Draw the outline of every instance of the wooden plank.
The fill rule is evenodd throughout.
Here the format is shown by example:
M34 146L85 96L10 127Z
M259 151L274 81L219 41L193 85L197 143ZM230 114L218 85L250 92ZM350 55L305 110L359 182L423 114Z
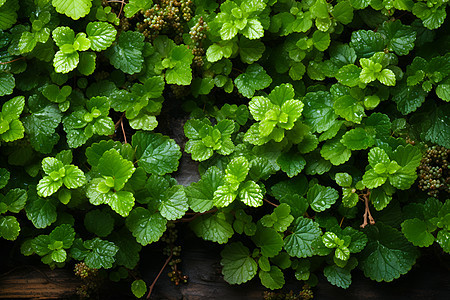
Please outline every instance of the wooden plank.
M81 282L70 270L64 269L58 269L52 270L45 266L40 266L36 267L32 266L21 266L6 272L0 278L0 299L61 299L76 295L76 289L80 286Z

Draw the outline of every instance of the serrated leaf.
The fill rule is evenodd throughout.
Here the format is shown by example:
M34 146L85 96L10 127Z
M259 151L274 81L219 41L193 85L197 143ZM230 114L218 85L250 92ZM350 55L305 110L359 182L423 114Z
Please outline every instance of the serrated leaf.
M27 199L27 194L25 190L19 188L15 188L8 191L8 192L4 197L0 195L0 205L4 207L5 211L0 211L2 213L9 211L13 213L19 213L24 207L26 203Z
M206 240L223 244L227 242L229 238L231 238L234 233L231 223L226 219L225 213L219 213L210 215L200 216L190 223L190 226L196 235Z
M133 17L138 11L143 10L145 10L144 11L152 7L153 1L151 0L131 0L125 5L124 9L125 15L128 19L129 18Z
M223 184L223 173L216 167L211 167L203 174L201 180L193 183L189 186L185 188L185 190L188 200L189 207L193 210L197 212L205 212L213 207L213 201L214 193L217 188Z
M111 64L116 68L121 70L126 73L131 74L140 72L143 66L144 59L143 61L142 51L144 47L144 37L141 33L133 31L126 31L121 33L117 42L107 50L106 55L110 60Z
M25 210L27 217L33 224L37 228L44 228L56 221L57 217L56 207L52 199L46 199L39 197L34 189L28 189L28 202L25 208Z
M367 233L369 240L368 244L361 254L360 263L360 268L364 271L364 275L379 282L384 281L389 282L407 273L415 262L418 255L417 249L410 244L399 231L391 227L378 222L375 226L368 227Z
M144 296L147 291L147 287L145 282L142 280L134 280L131 285L131 290L133 294L136 298L140 298Z
M384 50L385 43L383 38L381 34L373 31L360 30L358 31L353 31L351 37L351 41L349 45L354 49L358 57L370 57L377 52L380 52Z
M436 239L437 242L442 248L446 253L450 253L450 232L446 230L442 230L438 232Z
M320 151L321 156L325 159L330 161L332 165L340 165L344 163L350 159L351 153L350 149L347 148L338 138L334 138L334 139L326 141L321 150Z
M300 153L295 151L289 151L291 152L283 153L278 157L277 162L281 169L283 171L291 178L297 175L302 171L306 164L306 161Z
M90 41L91 41L90 48L95 51L100 51L105 50L111 46L115 39L117 32L115 28L110 24L106 22L90 22L86 28L86 32Z
M249 249L240 242L228 244L221 253L222 259L221 258L222 271L225 281L231 284L240 284L248 281L256 275L258 267L255 261L250 255Z
M111 241L117 246L119 247L119 251L116 253L115 260L116 264L125 266L127 268L131 269L135 268L140 258L139 253L142 247L139 243L137 243L135 237L134 239L129 230L124 227L121 231L114 231L110 236Z
M107 269L111 268L114 262L114 257L118 250L118 247L114 243L96 238L95 239L83 242L85 247L90 250L85 257L85 262L88 267L93 268L99 269L103 267L103 268Z
M1 72L0 75L0 96L4 96L7 95L12 94L13 90L15 86L15 79L13 75L13 74Z
M305 119L305 123L310 126L312 131L320 133L329 129L333 125L334 121L338 116L335 114L333 106L334 102L330 93L328 92L323 92L313 92L307 93L302 101L304 104L303 115Z
M388 40L387 45L389 49L399 55L407 55L414 47L414 42L416 38L416 32L409 26L402 24L400 20L397 20L393 22L384 22L382 26L378 32Z
M249 206L256 207L261 206L263 203L263 193L261 188L258 184L253 181L248 181L246 182L240 186L239 193L240 200Z
M366 149L372 146L374 146L373 145L375 141L372 136L367 131L360 127L359 127L349 131L344 134L341 140L341 143L351 150L361 150Z
M256 232L252 239L256 246L261 248L261 252L263 256L269 257L273 257L277 255L281 250L283 246L283 240L279 233L275 230L271 228L259 227Z
M289 255L301 258L304 257L311 257L316 253L312 247L313 241L320 237L321 231L318 224L312 220L300 217L293 221L292 233L287 236L284 240L284 248Z
M254 94L256 90L264 89L269 86L272 81L272 79L260 65L254 63L248 67L244 73L239 75L234 81L236 86L241 94L246 97L251 98Z
M353 9L350 3L350 1L341 1L334 6L332 12L331 12L335 19L345 25L350 23L353 19Z
M250 64L251 64L257 61L261 58L264 51L265 51L265 47L263 43L260 41L253 41L248 39L244 37L242 37L239 42L239 52L241 60L245 63Z
M189 208L186 195L184 189L181 185L172 186L172 187L165 191L158 208L162 216L168 220L175 220L181 218Z
M350 271L344 268L341 268L335 265L330 265L332 266L326 266L324 269L324 274L328 281L332 284L345 289L349 287L351 283L351 276Z
M0 237L2 237L7 240L11 241L16 240L19 235L20 231L20 225L16 218L13 216L0 216Z
M65 53L60 50L60 51L56 52L56 53L53 60L53 64L57 73L67 73L75 69L77 66L79 62L79 55L76 51L69 53Z
M65 14L75 20L77 20L82 17L86 16L89 12L92 5L92 0L74 0L70 1L62 0L52 0L52 5L55 7L56 11L62 14Z
M132 210L126 220L126 224L127 228L131 231L133 235L140 244L144 246L154 242L158 241L163 234L166 229L167 220L161 216L159 212L153 213L146 209L141 207L137 207Z
M346 120L359 124L361 123L362 119L365 115L365 110L361 103L349 95L345 95L335 100L334 107L336 113Z
M85 216L84 220L84 224L87 230L95 234L100 237L105 237L109 235L112 231L114 227L114 220L112 216L108 213L104 211L97 210L93 210L88 212Z
M144 132L140 131L133 135L132 140L132 144L136 151L136 156L138 160L138 165L144 169L148 173L162 175L176 171L178 167L178 160L180 159L181 155L180 147L176 144L174 140L160 134Z
M335 203L339 196L338 192L334 189L330 187L325 187L317 184L308 190L307 197L308 202L309 202L311 207L314 211L319 212L323 211L331 207Z
M107 176L113 178L114 190L119 191L123 188L125 184L131 177L135 170L132 162L125 159L114 149L109 150L104 152L102 156L98 162L98 170L102 176Z
M272 290L279 289L283 287L285 283L284 275L282 271L276 266L271 266L269 271L262 271L264 270L259 271L259 277L261 281L261 284L268 288Z
M402 231L405 236L413 245L421 247L428 247L434 243L434 237L428 230L426 222L416 218L412 219L405 220L402 224Z

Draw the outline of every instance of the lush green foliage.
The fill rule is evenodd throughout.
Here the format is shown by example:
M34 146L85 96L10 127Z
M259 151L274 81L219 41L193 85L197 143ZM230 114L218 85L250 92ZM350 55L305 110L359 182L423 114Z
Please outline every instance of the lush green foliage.
M186 221L198 237L224 245L221 262L225 280L232 284L242 284L256 277L269 289L282 288L290 268L298 279L314 286L320 271L332 285L349 288L352 270L359 267L369 279L389 282L410 271L420 253L419 248L435 245L450 254L450 201L448 197L448 150L450 144L450 39L446 17L447 0L378 1L374 0L281 0L193 1L144 0L116 1L84 0L0 0L0 238L20 242L22 255L39 255L43 263L56 267L82 260L89 268L104 269L137 268L141 247L158 242L172 222ZM189 118L184 125L185 142L160 134L167 131L157 121L173 119L162 113L164 105L182 107ZM173 175L179 168L183 151L199 164L200 181L180 186ZM416 180L426 147L440 145L441 164L421 169L421 185L433 190L433 199L419 189ZM139 298L147 292L146 282L136 279L130 289ZM434 181L428 178L424 170L433 170Z

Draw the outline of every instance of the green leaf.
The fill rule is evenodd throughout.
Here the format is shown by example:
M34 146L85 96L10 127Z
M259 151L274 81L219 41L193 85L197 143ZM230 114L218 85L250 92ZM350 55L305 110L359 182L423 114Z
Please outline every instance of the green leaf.
M0 72L0 96L4 96L7 95L12 94L13 90L15 86L15 79L13 75L9 73Z
M17 188L16 188L8 191L8 192L4 197L0 196L1 201L0 199L1 206L4 206L5 211L0 211L0 213L5 213L3 212L9 211L13 213L19 213L24 207L26 203L27 199L27 195L25 190Z
M285 283L285 281L283 273L277 266L271 266L269 272L261 270L259 271L259 275L262 285L272 290L279 289L283 287Z
M144 296L147 291L147 287L145 282L142 280L135 280L132 282L131 289L131 290L133 294L136 298L140 298Z
M358 57L366 57L364 58L370 57L377 52L382 52L385 46L385 42L382 36L379 32L361 30L357 31L353 31L351 37L351 41L349 45L354 49Z
M85 258L85 262L88 267L93 268L99 269L103 267L103 268L107 269L111 268L115 260L114 257L118 250L118 247L114 243L96 238L95 239L83 242L85 247L90 250L87 254Z
M16 240L19 235L20 231L20 225L16 218L13 216L0 216L0 237L2 237L6 239L11 241Z
M250 255L248 248L244 246L241 242L227 244L224 249L221 253L222 259L221 258L222 271L225 281L231 284L240 284L248 281L256 275L258 267L255 261Z
M144 246L154 242L158 241L163 234L166 229L167 220L161 216L159 212L153 213L146 209L141 207L137 207L132 210L126 220L126 224L127 228L131 231L133 235L140 244Z
M340 97L335 101L334 106L335 112L346 120L359 124L361 123L362 119L365 115L365 111L361 103L349 95L345 95Z
M406 115L417 110L423 103L427 94L420 86L406 86L405 84L401 84L397 87L395 87L395 93L391 99L397 104L397 109L404 115Z
M239 196L242 202L249 206L256 207L263 205L263 192L261 188L258 184L253 181L248 181L246 182L240 186L239 192Z
M49 234L50 242L51 243L57 242L61 242L59 249L62 248L67 249L71 247L73 242L74 242L75 236L75 232L72 226L68 224L63 224L59 226L58 226Z
M249 19L248 18L246 27L242 30L242 34L246 37L250 39L258 39L264 36L264 29L259 19Z
M331 207L336 201L339 197L338 192L334 189L330 187L325 187L317 184L308 190L307 197L308 202L309 202L311 207L314 211L319 212L323 211Z
M0 30L6 30L16 23L17 18L17 14L16 11L20 8L19 3L17 0L7 0L4 4L0 6Z
M142 51L144 47L144 37L141 33L133 31L126 31L121 33L116 44L115 44L107 50L106 55L110 60L111 64L116 68L121 70L126 73L131 74L140 72L143 66L144 59L143 61Z
M138 11L143 10L145 10L144 11L152 7L153 1L151 0L129 0L129 2L125 5L124 9L125 15L128 19L134 16Z
M125 159L114 149L109 150L104 152L98 163L98 169L101 175L104 176L110 177L113 179L114 189L117 191L121 190L124 186L126 182L130 179L135 170L132 162Z
M181 155L180 147L176 144L174 140L160 134L144 132L140 131L133 135L132 140L132 144L136 151L136 156L138 160L138 165L144 169L148 173L162 175L176 171L178 167L178 160L180 159Z
M114 220L110 214L104 211L97 210L93 210L88 212L85 216L84 220L84 224L87 230L95 234L100 237L105 237L109 235L112 231L114 227Z
M316 253L312 247L313 241L320 237L321 231L318 224L312 220L301 217L298 217L294 222L291 229L292 233L287 236L284 240L284 248L289 255L301 258L304 257L311 257Z
M89 12L92 5L92 0L75 0L71 1L61 0L52 0L52 4L55 8L57 12L67 15L67 16L73 18L71 19L77 20L82 17L86 16Z
M56 221L57 217L56 207L52 199L46 199L39 197L34 189L28 189L28 200L26 205L25 210L27 217L33 224L37 228L44 228Z
M337 21L338 21L345 25L350 23L353 19L353 9L350 3L352 1L341 1L334 6L332 11L331 13Z
M413 245L421 247L428 247L432 245L434 241L434 237L428 230L426 222L416 218L412 219L405 220L402 224L402 231L405 236Z
M436 239L437 242L442 248L446 253L450 253L450 232L446 230L442 230L438 232Z
M372 146L375 142L375 141L372 135L370 135L367 131L360 127L357 128L353 129L352 129L344 134L341 140L341 143L351 150L361 150L366 149Z
M272 81L272 79L260 65L256 64L252 64L246 69L245 73L239 75L234 81L236 86L241 94L247 98L251 98L254 94L256 90L264 89L269 86Z
M339 138L333 138L332 140L328 140L323 146L320 152L323 158L330 161L333 165L339 165L344 163L350 159L351 153L350 149L349 149L341 142Z
M327 278L330 283L339 287L346 289L350 286L351 282L351 276L350 271L345 268L341 268L335 265L330 265L332 266L326 266L324 269L324 274Z
M188 200L189 207L194 211L202 213L212 208L214 204L213 199L215 190L220 186L223 185L223 173L216 167L211 167L203 174L201 180L193 183L186 187L185 190Z
M90 48L95 51L100 51L105 50L110 47L115 40L117 32L113 25L106 22L90 22L86 28L86 32L90 41Z
M387 45L390 51L394 51L398 55L407 55L414 47L414 42L416 38L416 33L412 27L402 24L400 20L397 20L393 22L384 22L382 26L378 31L387 41Z
M417 249L410 244L398 230L378 222L376 225L368 227L367 233L369 240L368 244L361 254L360 263L360 267L364 272L365 276L370 278L379 282L384 281L389 282L408 272L414 264L418 255Z
M190 226L196 235L204 239L221 244L227 243L229 239L233 236L234 232L231 223L227 219L225 213L217 213L215 214L203 215L190 222Z
M427 107L427 109L416 115L414 117L410 122L415 125L416 129L424 140L432 142L450 149L450 117L449 119L450 111L450 104L446 104L438 107Z
M61 121L62 114L56 105L51 104L43 106L39 106L38 110L33 110L31 114L22 119L25 130L25 132L30 139L30 143L35 150L44 153L50 153L53 147L59 141L59 135L55 133L55 129L57 128Z
M277 162L283 172L284 172L291 178L297 175L302 171L306 164L306 161L300 153L295 151L288 151L290 152L283 153L278 157Z
M253 41L248 39L244 37L242 37L239 42L239 52L242 62L249 64L251 64L259 60L262 56L264 51L265 51L265 47L263 43L260 41Z
M77 66L79 62L79 55L76 51L69 53L65 53L60 50L55 55L53 60L53 64L57 73L67 73L75 69Z
M115 231L109 236L112 242L120 248L115 257L116 264L124 266L127 268L131 269L135 268L138 263L140 258L139 253L141 251L142 247L131 234L127 228L123 227L120 231Z
M283 240L279 233L275 230L271 228L262 227L258 227L258 228L255 234L252 238L256 246L260 247L262 255L269 257L273 257L277 255L281 250L283 246Z
M7 170L3 168L0 168L0 189L4 188L7 185L10 178L10 172Z
M349 64L341 67L336 75L336 79L342 84L351 87L357 86L360 82L360 78L361 68L353 64Z
M162 216L168 220L175 220L181 218L189 208L186 195L182 185L177 185L172 187L165 191L158 208Z
M303 115L305 119L305 123L310 126L312 131L320 133L329 129L333 125L334 121L337 117L334 111L333 105L334 103L332 96L329 92L324 92L320 91L318 92L313 92L307 93L302 101L304 104Z
M329 33L325 33L318 30L316 30L313 34L312 39L314 46L320 51L324 51L329 47L330 43L331 42Z

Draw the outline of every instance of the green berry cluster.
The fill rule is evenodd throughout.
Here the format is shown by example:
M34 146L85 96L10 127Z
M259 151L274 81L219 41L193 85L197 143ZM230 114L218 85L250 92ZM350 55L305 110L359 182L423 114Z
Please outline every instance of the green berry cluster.
M198 67L202 67L204 63L203 60L203 56L205 53L205 51L202 45L203 40L206 38L206 31L208 30L208 26L206 22L204 21L203 17L200 17L198 21L190 30L189 34L190 34L193 46L192 47L192 52L194 56L193 63Z
M137 30L143 33L146 38L153 40L162 32L166 34L173 34L176 43L182 43L183 26L185 22L189 21L192 17L192 7L193 3L192 0L159 0L149 9L145 11L141 11L143 18L143 22L138 22L136 25Z
M295 294L292 290L288 293L267 291L264 292L264 300L308 300L313 299L313 293L310 286L306 284L303 287L302 291L297 294Z
M424 191L426 191L429 196L437 197L440 191L444 191L450 194L450 174L448 168L448 159L450 152L450 150L444 147L440 146L434 146L430 147L426 146L428 148L424 154L419 167L419 188Z
M75 275L81 278L82 282L81 286L77 288L77 293L80 297L82 299L86 298L90 298L94 292L98 291L100 284L100 279L99 275L98 270L93 268L89 268L84 262L80 262L75 265L74 270Z
M171 267L171 271L168 274L168 276L175 285L179 285L181 283L187 283L188 279L188 275L183 275L182 271L178 269L178 264L180 264L182 260L179 256L181 255L181 246L176 246L175 243L178 237L178 233L174 223L170 221L167 225L167 229L161 239L166 245L163 249L163 254L168 256L172 256L172 258L169 262L169 266Z

